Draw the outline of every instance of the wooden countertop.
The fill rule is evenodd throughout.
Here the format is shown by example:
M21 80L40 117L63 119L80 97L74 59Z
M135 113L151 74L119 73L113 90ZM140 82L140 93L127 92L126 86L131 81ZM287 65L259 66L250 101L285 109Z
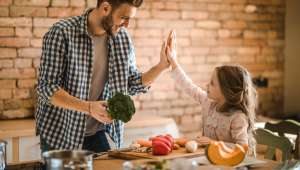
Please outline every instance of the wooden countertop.
M111 158L107 157L107 158L104 157L103 159L95 160L94 160L93 164L93 168L96 169L101 169L118 170L122 170L123 168L123 163L127 160L115 159ZM279 166L280 162L278 162L270 160L266 160L265 159L266 163L258 164L254 166L249 168L249 170L264 170L273 169L278 166ZM221 170L228 170L233 168L227 167L229 168L223 167L218 167L211 165L207 165L205 166L198 166L200 167L196 170L201 169L201 170L208 169L206 170L217 168Z
M0 139L2 139L14 137L33 136L35 136L35 120L33 119L21 119L17 120L1 120L0 123Z
M0 120L0 139L15 137L31 136L35 136L35 120L33 119L18 119L14 120ZM130 122L129 122L125 125L125 129L136 128L146 127L153 126L164 125L170 123L175 123L173 119L169 118L166 118L158 116L146 115L140 114L136 114Z
M96 170L100 169L107 170L105 169L114 170L123 170L123 164L126 160L117 159L109 157L105 156L101 156L101 158L93 161L93 169L97 169ZM40 167L41 163L39 161L36 161L32 162L26 162L9 164L7 170L15 170L22 169L22 167L25 169L24 167L28 167L28 169L35 169L32 167ZM266 163L258 164L249 168L249 170L265 170L274 169L274 168L279 166L281 162L278 162L270 160L264 160L266 159L263 160L267 162ZM232 168L228 167L223 167L211 165L207 165L205 166L199 166L198 170L209 170L217 168L220 170L232 170ZM136 160L132 161L136 163L139 162L143 162L148 161L145 159L140 159Z

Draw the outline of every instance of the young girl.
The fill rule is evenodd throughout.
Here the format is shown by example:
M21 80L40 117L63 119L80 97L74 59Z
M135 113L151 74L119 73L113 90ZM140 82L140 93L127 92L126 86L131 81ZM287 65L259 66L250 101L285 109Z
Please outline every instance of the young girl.
M211 80L207 86L207 91L205 91L193 83L192 81L185 73L178 63L176 57L176 41L175 32L172 32L169 38L169 42L166 51L167 57L172 67L172 77L176 82L177 86L182 89L195 100L201 104L203 117L203 135L196 138L199 144L208 144L211 140L215 140L233 143L244 144L248 144L249 150L249 154L255 155L255 141L253 136L256 100L256 91L253 86L249 72L241 66L233 65L220 66L215 68L212 75Z

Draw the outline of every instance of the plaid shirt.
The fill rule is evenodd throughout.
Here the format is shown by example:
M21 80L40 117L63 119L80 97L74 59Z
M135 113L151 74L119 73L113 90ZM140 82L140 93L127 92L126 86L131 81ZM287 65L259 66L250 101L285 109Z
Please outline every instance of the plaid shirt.
M93 61L93 42L87 30L88 15L91 9L80 16L72 17L68 19L62 20L54 24L45 35L43 39L43 43L37 90L38 98L37 110L35 115L36 121L36 132L51 148L58 149L80 149L82 142L83 144L86 122L86 114L77 111L60 108L55 106L50 103L50 99L54 92L61 88L68 92L71 95L83 100L88 100L92 75ZM133 95L147 91L148 87L142 86L141 73L137 70L133 45L129 36L125 28L121 28L119 32L116 36L108 38L108 80L105 84L101 99L106 100L110 98L115 92L122 92L126 94ZM112 124L105 125L105 130L110 136L118 148L121 146L123 138L123 130L124 124L120 121L114 120Z

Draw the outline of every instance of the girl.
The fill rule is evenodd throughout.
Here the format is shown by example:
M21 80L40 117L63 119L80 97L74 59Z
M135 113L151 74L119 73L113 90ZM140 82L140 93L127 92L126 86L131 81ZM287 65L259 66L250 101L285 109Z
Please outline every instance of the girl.
M253 86L249 72L244 68L240 66L234 65L220 66L215 68L212 75L211 80L207 86L207 91L205 91L193 83L192 81L185 73L178 63L176 56L176 41L175 32L172 32L169 37L168 44L166 50L167 58L172 67L172 77L176 82L176 84L195 100L201 104L203 117L203 135L197 137L198 144L208 144L211 140L215 140L233 143L246 144L249 146L249 154L255 155L255 141L253 136L256 100L256 91Z

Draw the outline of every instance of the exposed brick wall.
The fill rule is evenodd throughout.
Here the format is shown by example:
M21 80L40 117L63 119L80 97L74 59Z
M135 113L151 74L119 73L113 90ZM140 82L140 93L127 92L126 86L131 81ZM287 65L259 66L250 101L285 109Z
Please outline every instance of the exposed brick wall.
M132 24L130 29L136 48L137 63L141 70L145 71L158 62L160 49L163 40L171 28L176 29L178 40L178 58L188 75L198 84L203 87L209 80L211 72L216 65L232 63L238 63L248 68L254 76L262 75L269 78L269 87L264 89L258 89L260 100L260 113L281 113L283 104L283 73L284 23L285 7L284 0L170 0L166 1L160 0L146 0L142 8L138 11L137 18ZM0 0L0 115L18 115L23 116L31 113L33 107L32 90L36 81L37 70L41 53L42 37L49 27L60 18L81 14L85 8L95 6L95 0ZM192 99L175 88L175 84L166 72L154 83L149 93L135 98L139 113L147 113L173 117L179 125L181 132L191 134L201 127L201 117L199 113L201 109ZM251 4L255 6L257 10L252 13L246 12L246 9L251 12Z

